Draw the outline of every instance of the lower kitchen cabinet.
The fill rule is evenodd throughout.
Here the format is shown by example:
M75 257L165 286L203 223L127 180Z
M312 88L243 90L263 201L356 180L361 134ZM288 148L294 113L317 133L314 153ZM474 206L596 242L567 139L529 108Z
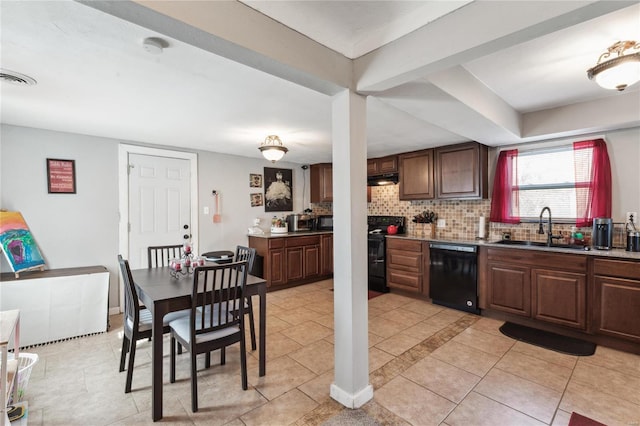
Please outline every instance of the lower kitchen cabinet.
M586 274L542 269L534 269L531 271L532 283L532 317L535 319L584 330L586 329Z
M593 319L595 332L601 334L612 336L633 342L640 343L640 262L625 261L621 260L594 259L594 302Z
M264 257L263 276L267 281L267 286L271 288L279 286L292 285L312 282L332 275L333 271L332 255L330 263L322 257L322 253L329 249L321 245L321 241L327 241L326 236L331 240L330 250L333 250L331 233L322 235L286 236L275 238L266 238L249 236L249 246L255 248L258 255Z
M328 276L333 274L333 234L325 234L320 236L320 251L321 249L320 258L321 262L320 271L320 275L324 276Z
M586 256L547 252L523 250L512 250L489 248L487 257L488 261L486 283L487 294L486 299L487 308L523 317L582 330L587 329L587 269Z
M531 288L530 269L525 266L511 265L498 262L489 262L487 270L489 275L488 279L489 283L488 287L487 304L488 308L527 317L531 317Z
M422 293L423 265L422 242L418 240L407 240L396 238L387 238L386 245L386 258L387 286L391 288L395 288L416 293Z

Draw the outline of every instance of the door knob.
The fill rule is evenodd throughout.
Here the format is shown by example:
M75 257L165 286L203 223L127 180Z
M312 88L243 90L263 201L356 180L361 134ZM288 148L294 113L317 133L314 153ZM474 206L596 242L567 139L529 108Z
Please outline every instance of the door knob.
M189 229L189 225L185 224L183 227L185 230L188 229Z
M190 237L190 235L188 234L184 234L183 237L183 239L189 239Z

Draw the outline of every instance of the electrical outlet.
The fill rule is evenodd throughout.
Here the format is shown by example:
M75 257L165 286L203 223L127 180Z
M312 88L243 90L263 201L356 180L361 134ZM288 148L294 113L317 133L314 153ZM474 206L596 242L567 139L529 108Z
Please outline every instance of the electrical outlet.
M444 228L446 227L446 223L445 219L437 219L437 222L436 227L439 228Z
M626 218L625 222L630 222L632 218L634 224L638 224L639 223L638 219L637 212L627 212L626 214Z

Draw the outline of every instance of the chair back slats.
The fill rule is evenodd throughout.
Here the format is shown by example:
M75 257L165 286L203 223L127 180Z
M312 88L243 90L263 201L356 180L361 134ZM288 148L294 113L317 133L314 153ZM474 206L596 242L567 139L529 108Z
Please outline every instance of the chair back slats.
M148 260L148 268L159 267L163 267L168 266L171 259L177 258L181 258L183 253L183 245L166 245L162 246L149 246L147 250Z
M121 255L118 255L118 259L124 283L125 294L124 295L125 303L124 322L126 327L130 322L135 330L137 329L139 322L139 305L137 293L133 281L128 261L124 259Z
M195 341L197 335L209 333L237 325L243 326L244 305L241 301L244 292L247 276L247 261L240 261L231 263L199 267L195 269L192 293L192 310L191 315L192 325L191 330L192 334L191 338Z
M234 261L240 261L247 260L247 267L250 272L252 270L256 255L256 249L238 245L236 248L236 252L235 256Z

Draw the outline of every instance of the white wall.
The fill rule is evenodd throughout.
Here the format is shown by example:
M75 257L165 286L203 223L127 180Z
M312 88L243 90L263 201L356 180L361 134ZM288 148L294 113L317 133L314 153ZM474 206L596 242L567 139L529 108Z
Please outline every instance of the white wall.
M6 125L0 125L0 208L21 212L31 230L49 269L97 265L104 265L110 270L110 307L118 306L118 227L119 223L118 200L118 144L132 142L83 135ZM239 157L207 152L197 152L199 173L199 233L200 251L234 249L237 244L247 245L246 231L256 217L262 217L265 230L273 213L264 213L264 207L251 207L249 193L263 192L264 188L249 188L249 173L263 174L263 167L293 168L294 211L299 212L309 205L308 170L306 176L305 202L303 207L303 171L299 165L280 161L274 165L263 159ZM47 194L46 158L72 159L76 161L77 194ZM221 194L222 223L213 223L214 203L211 194L213 188ZM0 265L2 272L11 271L3 255ZM209 206L210 215L203 215L203 206ZM285 216L288 212L281 212L277 216Z

